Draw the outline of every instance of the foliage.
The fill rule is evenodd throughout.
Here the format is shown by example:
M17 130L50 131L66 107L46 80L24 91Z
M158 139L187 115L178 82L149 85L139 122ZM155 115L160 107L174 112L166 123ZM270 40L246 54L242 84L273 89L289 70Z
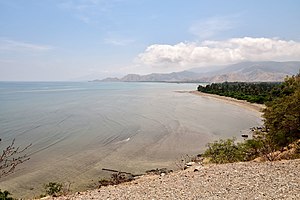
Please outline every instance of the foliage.
M100 179L102 180L98 181L99 185L99 187L103 186L114 185L121 184L119 183L129 182L133 180L134 180L133 175L131 173L119 172L115 172L117 173L112 173L110 179Z
M113 185L113 182L109 179L102 178L102 179L98 181L99 185L99 187L104 186Z
M239 143L238 147L240 151L243 158L243 161L249 161L255 159L255 158L264 154L264 151L261 150L268 145L261 140L253 139L247 139L249 140L245 140L243 143Z
M223 140L221 138L221 140L213 142L208 144L208 149L204 152L203 156L205 157L209 157L211 162L219 164L228 163L234 162L243 161L243 153L241 149L240 145L235 143L235 139L231 139Z
M220 164L236 162L249 161L254 159L260 156L265 158L270 161L275 160L277 155L270 153L275 151L274 147L267 138L261 139L263 138L258 138L250 139L240 143L236 143L235 138L233 139L221 140L213 142L208 144L208 149L204 152L203 156L209 158L210 162Z
M278 91L277 87L278 87L280 83L274 82L263 82L257 83L237 82L226 82L222 83L214 83L204 86L206 87L199 85L198 87L198 91L199 91L212 94L217 94L222 96L226 96L242 100L245 100L252 103L257 103L262 104L273 99L272 98L271 91L275 90L277 90L273 92L273 96L274 94L275 96Z
M273 101L266 104L266 107L263 112L264 112L263 116L265 120L264 125L268 131L267 137L270 139L273 144L279 148L286 146L296 140L300 138L300 72L298 75L288 78L285 81L281 86L281 92L277 93L278 97L273 100Z
M13 200L13 198L8 196L12 195L7 191L6 190L2 192L0 189L0 200Z
M46 193L47 195L56 196L60 195L62 191L63 185L60 183L53 182L49 182L49 183L45 185Z
M0 178L8 175L14 172L15 169L19 164L24 163L24 162L29 160L30 158L25 154L24 153L31 145L31 144L22 149L19 148L21 147L16 147L15 144L15 140L14 138L12 142L9 146L2 150L2 154L0 156ZM1 142L1 138L0 140Z

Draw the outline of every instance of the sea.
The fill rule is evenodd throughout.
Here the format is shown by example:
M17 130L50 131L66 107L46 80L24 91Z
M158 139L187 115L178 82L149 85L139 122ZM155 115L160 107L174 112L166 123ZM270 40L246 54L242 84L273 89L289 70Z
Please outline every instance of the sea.
M111 174L101 169L105 168L140 174L150 169L163 168L176 169L177 164L183 156L201 154L205 149L207 143L220 139L236 137L240 141L242 133L249 132L250 127L262 125L260 113L210 98L189 93L196 90L199 84L191 83L148 83L117 82L113 83L95 82L0 82L0 147L1 151L15 139L15 146L25 147L30 144L32 145L25 152L30 159L17 167L15 173L0 179L0 186L2 190L6 189L18 197L36 197L43 193L43 185L49 182L59 182L71 185L71 189L78 191L96 187L99 180Z

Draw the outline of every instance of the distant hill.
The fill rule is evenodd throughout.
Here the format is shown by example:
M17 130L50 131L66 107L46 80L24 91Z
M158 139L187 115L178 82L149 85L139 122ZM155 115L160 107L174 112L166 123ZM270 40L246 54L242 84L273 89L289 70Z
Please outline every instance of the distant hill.
M186 82L194 80L197 80L199 77L199 73L197 73L189 71L183 71L181 72L174 72L165 74L155 73L150 74L146 75L130 74L127 75L119 79L117 78L107 78L99 81L106 82L179 82ZM100 80L96 80L94 81L98 81Z
M284 62L277 62L269 61L267 62L246 62L229 65L219 70L202 74L202 77L199 79L209 82L213 82L236 81L257 82L266 81L282 81L288 75L290 76L298 73L300 68L300 61Z
M283 81L286 76L294 75L298 73L300 69L300 61L281 62L268 61L264 62L244 62L231 65L201 68L194 68L187 71L167 73L167 74L154 73L146 75L129 74L119 79L117 78L107 78L100 81L107 81L114 82L118 81L125 82L188 82L223 82L227 81L231 82L233 81L256 82L271 82Z

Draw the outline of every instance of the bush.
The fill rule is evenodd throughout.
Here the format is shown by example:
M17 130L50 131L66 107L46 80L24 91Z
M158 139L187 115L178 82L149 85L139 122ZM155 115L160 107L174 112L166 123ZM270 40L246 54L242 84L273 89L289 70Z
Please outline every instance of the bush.
M241 143L236 143L234 139L221 140L213 142L208 144L208 149L204 152L203 156L210 159L210 162L219 164L237 162L245 161L249 161L254 159L258 157L262 157L267 160L272 161L277 159L277 155L272 153L276 151L276 149L272 143L272 141L268 138L264 132L256 132L255 138L247 140Z
M235 138L231 139L223 140L216 141L207 145L208 149L204 152L203 156L209 158L211 162L219 164L236 162L240 161L244 161L244 153L243 149L241 145L235 143Z
M125 182L129 182L133 180L134 180L134 178L132 174L130 173L121 172L117 172L112 174L111 175L110 179L100 179L102 180L98 181L99 185L99 189L102 186L115 185L120 184Z
M98 187L101 188L99 187L104 186L113 185L113 184L112 180L103 178L104 179L102 179L98 181L99 185Z
M262 140L252 139L248 139L250 140L246 140L242 143L239 143L238 147L240 150L242 154L244 162L245 161L249 161L254 159L262 155L262 149L264 145L266 145Z
M49 183L45 185L46 193L47 195L56 196L60 195L62 191L63 185L60 183L53 182L49 182Z
M0 200L13 200L13 198L8 196L12 195L7 191L6 190L2 192L0 189Z

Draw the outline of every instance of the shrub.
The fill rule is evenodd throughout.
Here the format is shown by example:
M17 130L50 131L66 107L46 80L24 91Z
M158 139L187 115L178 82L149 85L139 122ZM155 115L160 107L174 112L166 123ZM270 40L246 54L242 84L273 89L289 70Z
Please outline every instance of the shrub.
M113 185L113 184L112 180L106 179L104 178L98 181L99 185L99 189L102 185L103 186Z
M223 140L216 141L207 145L208 149L204 152L203 156L206 157L210 158L210 161L214 163L218 163L219 164L236 162L245 160L244 159L244 153L243 149L241 145L235 143L235 138L231 139Z
M99 187L103 186L114 185L120 184L125 182L129 182L133 180L134 180L134 178L132 174L130 173L121 172L117 172L112 174L111 175L110 179L100 179L102 180L98 181L99 185Z
M255 159L257 157L261 156L262 153L261 150L265 144L261 141L263 140L252 139L248 139L250 140L246 140L242 143L240 143L239 142L238 147L242 155L244 161L249 161Z
M13 200L13 198L8 196L12 195L7 191L6 190L2 192L0 189L0 200Z
M56 196L60 195L62 191L63 185L60 183L53 182L49 182L49 183L45 185L46 193L47 195Z

